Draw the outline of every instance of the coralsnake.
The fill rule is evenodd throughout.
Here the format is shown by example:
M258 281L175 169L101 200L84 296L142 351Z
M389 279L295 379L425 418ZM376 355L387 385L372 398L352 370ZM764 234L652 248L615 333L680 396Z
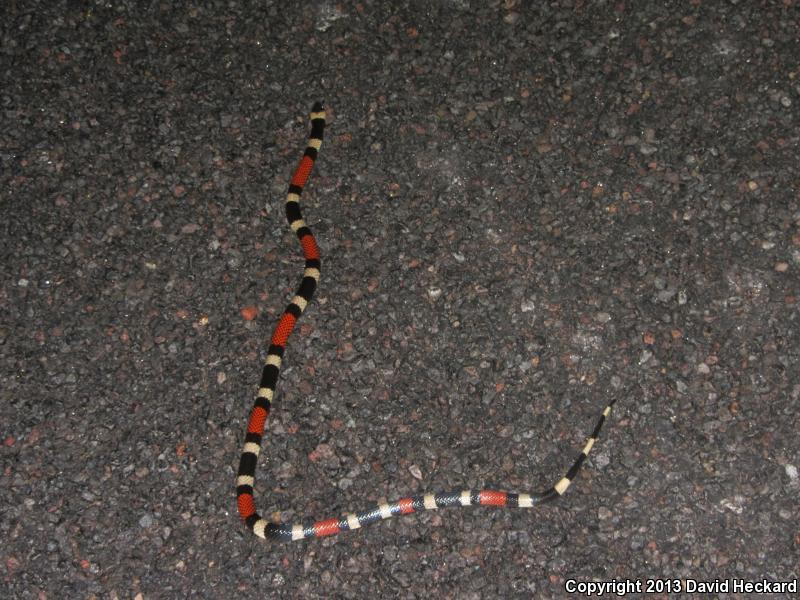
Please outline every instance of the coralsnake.
M540 493L519 493L491 490L470 490L420 494L402 498L393 502L381 502L369 509L307 524L279 524L270 522L260 516L255 507L253 491L257 461L287 342L297 321L311 300L319 281L321 264L319 249L314 236L302 216L299 201L321 147L325 123L325 114L322 103L314 103L310 116L311 132L304 154L291 179L285 204L285 212L288 223L299 239L305 260L303 276L295 295L284 311L272 335L256 398L249 419L236 482L238 512L248 528L258 537L282 542L333 535L340 532L358 529L365 525L397 515L403 515L429 509L470 506L491 506L515 508L530 508L559 498L571 484L598 438L603 423L609 416L615 400L611 401L604 409L580 454L564 476L551 487Z

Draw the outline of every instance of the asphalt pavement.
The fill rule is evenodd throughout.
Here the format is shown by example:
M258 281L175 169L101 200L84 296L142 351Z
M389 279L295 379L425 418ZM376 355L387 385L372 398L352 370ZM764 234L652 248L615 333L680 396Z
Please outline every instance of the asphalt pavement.
M550 598L575 597L678 597L706 591L719 598L788 597L799 576L800 406L800 8L796 0L649 2L601 1L207 2L195 7L169 2L11 2L0 11L0 597L12 599L313 598ZM235 472L270 333L302 275L301 251L283 216L284 195L308 136L308 110L322 99L329 114L325 140L303 198L304 217L320 243L323 265L319 289L288 345L257 473L256 505L271 520L323 519L421 492L472 489L538 491L556 483L578 454L600 411L614 397L617 405L581 474L559 502L535 509L448 508L396 518L323 539L271 546L250 535L236 515Z

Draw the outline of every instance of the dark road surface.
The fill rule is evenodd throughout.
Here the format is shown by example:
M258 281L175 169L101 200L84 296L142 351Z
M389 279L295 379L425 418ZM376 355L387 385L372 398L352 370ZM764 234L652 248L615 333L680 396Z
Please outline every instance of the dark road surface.
M8 2L0 10L0 389L0 599L325 598L561 598L589 583L649 587L656 599L717 579L717 598L784 597L800 575L800 416L800 7L796 1L607 2L603 1L209 2L202 9L164 2ZM317 293L289 342L257 474L256 505L268 519L326 518L424 491L483 488L534 491L553 485L580 451L599 411L614 397L616 408L578 479L559 502L535 510L449 509L396 518L334 537L285 545L267 545L246 532L235 511L235 471L270 332L303 273L300 250L283 217L283 196L308 134L308 109L322 99L329 111L325 142L303 198L304 215L322 247L323 272Z

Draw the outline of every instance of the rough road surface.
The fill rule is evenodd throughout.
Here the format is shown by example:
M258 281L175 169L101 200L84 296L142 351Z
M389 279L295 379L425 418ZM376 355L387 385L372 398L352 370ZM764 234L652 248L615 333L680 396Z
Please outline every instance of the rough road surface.
M799 576L800 228L800 9L796 1L587 2L583 1L209 2L199 9L166 2L9 2L0 7L0 511L0 597L13 599L332 598L559 598L586 582L648 585L661 599L694 581L730 585L719 597L754 597L733 583L792 582ZM322 246L323 272L317 294L290 341L258 471L255 502L268 519L325 518L422 491L492 488L533 491L551 486L574 459L602 406L616 396L615 412L580 476L559 503L536 510L451 509L398 518L335 537L275 547L248 534L235 513L235 471L269 333L302 274L301 252L283 217L283 195L307 139L309 107L321 98L329 111L326 139L304 197L304 214Z

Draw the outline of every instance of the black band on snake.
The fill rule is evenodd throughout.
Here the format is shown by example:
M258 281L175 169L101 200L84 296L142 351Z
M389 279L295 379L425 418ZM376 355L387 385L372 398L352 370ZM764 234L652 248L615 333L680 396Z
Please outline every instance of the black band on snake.
M551 487L539 493L518 493L490 490L470 490L422 494L406 497L393 502L384 502L365 510L306 524L281 524L269 522L256 511L253 493L256 465L287 341L297 321L312 298L319 280L321 263L319 249L312 233L302 217L299 200L312 169L322 143L326 115L321 103L315 103L312 109L310 137L303 156L291 180L285 204L286 217L290 227L298 236L305 260L304 273L296 294L286 308L273 333L255 402L251 412L237 476L236 488L239 514L249 529L258 537L282 542L326 536L360 528L365 525L397 515L404 515L423 510L449 507L486 506L517 508L530 508L559 498L571 484L598 438L603 423L610 414L614 401L610 402L604 409L580 454L564 476Z

